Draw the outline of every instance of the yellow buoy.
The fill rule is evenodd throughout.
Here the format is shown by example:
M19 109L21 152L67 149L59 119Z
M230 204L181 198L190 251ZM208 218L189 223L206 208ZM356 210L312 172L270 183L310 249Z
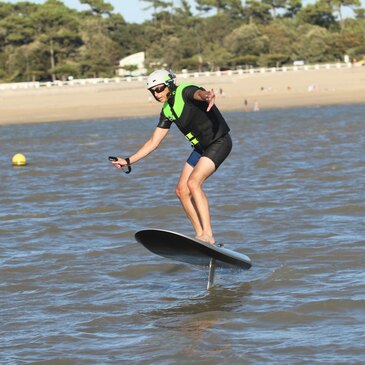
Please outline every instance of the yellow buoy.
M13 156L12 161L13 166L25 166L26 164L26 158L23 154L19 153L18 153Z

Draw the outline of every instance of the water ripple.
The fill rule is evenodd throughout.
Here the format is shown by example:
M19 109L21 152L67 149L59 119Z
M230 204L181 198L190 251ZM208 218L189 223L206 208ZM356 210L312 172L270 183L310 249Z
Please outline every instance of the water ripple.
M365 362L363 347L365 316L364 235L364 214L363 191L365 176L363 119L365 106L338 106L340 107L266 111L258 113L226 113L235 147L230 157L206 184L216 238L228 247L251 256L254 266L250 271L216 270L216 285L210 292L206 292L207 269L194 267L155 256L136 243L134 237L135 231L148 227L174 230L191 235L192 230L174 194L175 185L190 148L174 128L158 151L134 166L132 174L126 175L110 166L106 156L116 154L129 155L148 137L154 126L150 119L94 121L8 126L0 126L3 152L0 156L1 173L0 198L0 297L1 339L0 364L210 364L359 364ZM29 165L23 168L10 167L11 155L21 151L28 157Z

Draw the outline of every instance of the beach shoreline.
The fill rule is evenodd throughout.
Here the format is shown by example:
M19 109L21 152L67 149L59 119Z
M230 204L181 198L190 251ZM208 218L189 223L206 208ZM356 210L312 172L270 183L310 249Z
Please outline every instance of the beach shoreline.
M222 112L229 111L243 111L262 110L336 105L365 104L365 67L353 67L338 69L303 70L285 72L273 72L249 74L228 74L182 78L178 76L177 83L191 82L209 89L214 88L216 95L216 103ZM145 88L145 80L135 80L130 82L87 85L57 86L28 89L6 90L0 90L0 102L1 108L0 125L48 122L109 119L114 118L119 119L145 117L158 118L162 104L157 103Z

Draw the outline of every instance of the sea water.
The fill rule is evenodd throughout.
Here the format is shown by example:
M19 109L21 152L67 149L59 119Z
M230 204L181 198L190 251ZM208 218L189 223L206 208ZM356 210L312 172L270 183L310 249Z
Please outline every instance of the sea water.
M231 128L234 147L230 156L205 185L210 204L215 238L227 247L250 256L254 265L249 271L217 270L214 289L206 291L208 270L153 255L135 241L134 232L146 228L169 229L193 236L192 230L174 194L175 185L191 147L174 127L157 151L133 166L133 172L128 175L112 167L107 157L111 155L128 156L138 149L150 135L157 123L157 117L138 119L103 120L0 126L0 364L259 364L365 364L365 201L365 140L364 125L365 105L251 112L224 113ZM28 166L13 168L10 160L15 153L23 153L27 158Z

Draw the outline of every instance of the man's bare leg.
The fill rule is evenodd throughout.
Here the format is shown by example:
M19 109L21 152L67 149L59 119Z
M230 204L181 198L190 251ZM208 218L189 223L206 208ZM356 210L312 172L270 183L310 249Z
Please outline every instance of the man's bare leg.
M176 187L176 193L184 209L187 216L191 222L194 229L196 237L199 237L203 235L203 228L196 207L192 198L192 196L188 187L187 182L194 168L187 163L186 163L182 171L180 178Z
M210 176L215 172L215 165L212 160L206 157L201 157L198 163L193 170L189 176L187 181L187 185L192 196L193 200L195 204L195 209L199 218L201 225L202 230L202 234L197 233L197 238L205 242L209 243L214 244L215 242L211 225L211 221L208 200L205 193L202 188L202 186L206 179Z

